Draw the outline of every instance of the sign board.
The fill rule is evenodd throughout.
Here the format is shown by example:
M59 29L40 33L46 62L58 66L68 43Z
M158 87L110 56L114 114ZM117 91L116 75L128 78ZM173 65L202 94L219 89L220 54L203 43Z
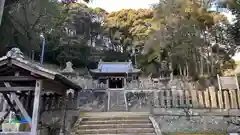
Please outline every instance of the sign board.
M239 133L229 133L229 135L239 135Z
M224 76L226 77L219 77L219 82L221 86L222 89L238 89L238 86L236 81L236 77L235 76L231 77L233 76L226 76L228 77Z

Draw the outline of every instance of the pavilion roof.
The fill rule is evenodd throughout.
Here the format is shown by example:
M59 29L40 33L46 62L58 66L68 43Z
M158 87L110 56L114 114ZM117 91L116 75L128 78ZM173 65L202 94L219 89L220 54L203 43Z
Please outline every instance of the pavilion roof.
M22 58L15 57L9 56L2 56L4 57L0 57L0 70L7 66L12 65L24 70L28 71L38 76L40 76L46 79L54 81L62 84L68 88L75 89L73 90L78 90L82 89L81 87L66 77L60 73L55 71L52 71L43 67L39 64L37 64L28 60L26 60ZM0 74L1 76L1 71Z

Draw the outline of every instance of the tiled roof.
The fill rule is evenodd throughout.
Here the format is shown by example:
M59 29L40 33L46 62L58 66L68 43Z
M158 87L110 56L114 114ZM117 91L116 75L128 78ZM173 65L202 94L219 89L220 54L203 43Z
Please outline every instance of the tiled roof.
M100 62L97 69L91 71L95 72L110 73L125 73L134 72L138 72L141 70L133 68L132 62Z

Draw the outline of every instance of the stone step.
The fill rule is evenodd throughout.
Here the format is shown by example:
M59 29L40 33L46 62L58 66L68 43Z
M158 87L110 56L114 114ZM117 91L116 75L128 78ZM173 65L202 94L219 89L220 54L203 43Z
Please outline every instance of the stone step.
M94 124L132 124L137 123L135 124L140 123L150 123L152 122L148 119L144 120L103 120L99 121L101 120L97 121L88 121L90 120L86 121L81 121L81 125L85 124L85 125L89 124L87 125Z
M97 121L112 120L149 120L149 117L144 116L140 117L136 117L138 116L134 117L87 117L83 118L83 121Z
M81 129L104 129L109 128L107 129L116 128L153 128L152 124L150 123L145 123L141 124L102 124L82 125L78 128Z
M80 114L80 117L136 117L140 116L138 117L143 116L147 117L151 114L149 112L82 112L82 114Z
M153 133L155 132L153 128L116 128L114 129L88 129L82 130L84 129L78 130L77 129L76 134L82 134L80 135L85 134L132 134L147 133Z
M131 134L120 134L123 135L157 135L154 133L139 133L133 134L135 133ZM97 134L100 135L120 135L118 134ZM84 135L93 135L91 134L81 134Z

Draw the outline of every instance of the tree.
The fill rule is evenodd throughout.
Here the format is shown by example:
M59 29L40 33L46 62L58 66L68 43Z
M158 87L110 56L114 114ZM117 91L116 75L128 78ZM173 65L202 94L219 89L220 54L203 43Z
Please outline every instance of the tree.
M1 0L0 3L0 24L1 26L2 17L4 9L5 1L6 0Z
M118 45L122 45L124 51L126 51L128 48L134 46L132 45L139 46L143 46L145 41L148 37L148 35L151 31L151 23L150 25L153 16L153 12L150 10L141 9L137 10L131 9L124 9L119 11L108 14L106 21L106 26L105 24L106 29L109 33L108 35L115 46Z
M213 38L216 37L216 33L211 32L218 24L220 22L224 23L225 18L222 16L211 12L207 12L198 2L192 1L181 1L170 0L158 4L155 8L155 15L153 19L153 25L156 30L150 37L148 41L145 46L145 53L146 57L141 61L146 61L149 63L159 63L155 64L156 70L158 69L159 65L162 60L167 60L170 64L170 69L173 69L178 72L178 74L198 77L200 72L200 76L211 73L213 76L220 72L219 70L215 70L217 65L221 65L224 61L229 60L231 54L228 48L230 47L234 47L231 41L231 37L227 36L227 33L221 35L221 42L227 43L225 47L219 47L219 41L215 41L216 46L212 46ZM219 55L223 56L221 61L216 59L220 59ZM218 61L219 63L213 63L214 61ZM224 29L222 32L226 32Z

